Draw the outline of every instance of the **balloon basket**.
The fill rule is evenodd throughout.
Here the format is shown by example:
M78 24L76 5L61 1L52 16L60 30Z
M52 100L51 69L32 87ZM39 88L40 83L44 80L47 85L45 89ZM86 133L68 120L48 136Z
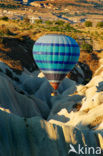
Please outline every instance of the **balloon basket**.
M51 96L57 96L58 94L56 90L54 90L51 94Z

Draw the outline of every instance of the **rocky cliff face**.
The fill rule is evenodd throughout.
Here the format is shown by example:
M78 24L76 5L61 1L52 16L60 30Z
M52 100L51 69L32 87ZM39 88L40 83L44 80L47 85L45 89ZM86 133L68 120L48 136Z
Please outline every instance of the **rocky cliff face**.
M88 84L84 85L77 85L76 82L67 78L64 79L58 90L58 96L52 98L51 95L52 89L47 80L37 71L31 73L25 69L20 75L16 73L6 65L4 63L0 62L0 112L0 156L12 155L19 156L25 155L23 156L51 156L56 155L54 156L81 155L102 155L103 145L103 87L103 60L100 60L100 65L94 76ZM11 77L7 74L7 70L13 73ZM94 148L90 151L89 151L88 147ZM78 150L82 147L82 152Z

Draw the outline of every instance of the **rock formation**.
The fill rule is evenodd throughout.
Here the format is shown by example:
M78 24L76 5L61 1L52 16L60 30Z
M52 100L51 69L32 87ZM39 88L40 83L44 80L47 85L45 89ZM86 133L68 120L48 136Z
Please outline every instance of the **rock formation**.
M103 71L102 60L100 60L100 66L89 83L85 85L78 84L74 81L67 78L64 79L60 86L58 90L58 96L54 97L50 96L52 89L47 80L43 77L42 73L38 75L39 71L31 73L25 69L21 74L14 73L8 66L1 62L0 63L0 70L1 68L0 77L0 139L0 156L12 156L10 155L17 156L45 156L64 156L71 155L69 156L78 155L85 155L102 155L101 152L103 150L103 93ZM12 77L9 77L5 72L7 69L12 72ZM78 151L79 147L83 147L83 151ZM94 150L89 151L88 147L93 147ZM101 151L98 149L96 148L101 148ZM90 154L87 152L91 152ZM16 77L16 79L13 78Z

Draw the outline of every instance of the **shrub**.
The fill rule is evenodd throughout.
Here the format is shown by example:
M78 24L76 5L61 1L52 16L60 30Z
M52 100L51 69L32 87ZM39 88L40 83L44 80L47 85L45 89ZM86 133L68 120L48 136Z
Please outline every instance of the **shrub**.
M45 20L45 24L50 25L52 24L52 21L48 21L50 20L46 21Z
M84 41L81 45L82 50L87 51L90 53L93 51L93 46L91 44L87 43Z
M3 16L1 19L5 21L8 21L8 17L7 16Z
M55 27L50 27L49 30L52 31L60 31L60 28L57 26L53 26Z
M64 27L66 31L70 31L71 29L70 23L65 23Z
M103 40L103 36L99 37L102 39L100 40Z
M10 30L6 27L6 24L5 26L4 24L0 26L0 35L2 36L6 35L10 35L11 34Z
M61 20L59 20L54 23L58 25L63 25L65 22Z
M92 22L90 21L86 21L85 24L86 27L92 27Z
M42 24L44 22L40 19L38 19L34 21L36 22L34 23L38 24Z
M98 22L96 26L97 27L103 27L103 22Z

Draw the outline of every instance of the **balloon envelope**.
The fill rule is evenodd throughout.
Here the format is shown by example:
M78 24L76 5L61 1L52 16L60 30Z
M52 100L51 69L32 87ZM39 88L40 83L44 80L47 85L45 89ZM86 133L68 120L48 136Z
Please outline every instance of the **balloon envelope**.
M44 74L52 86L55 90L57 89L60 83L64 78L69 71L71 71L77 62L79 58L80 53L80 49L76 41L72 38L68 36L59 34L48 34L39 38L35 43L33 47L33 57L37 65Z

